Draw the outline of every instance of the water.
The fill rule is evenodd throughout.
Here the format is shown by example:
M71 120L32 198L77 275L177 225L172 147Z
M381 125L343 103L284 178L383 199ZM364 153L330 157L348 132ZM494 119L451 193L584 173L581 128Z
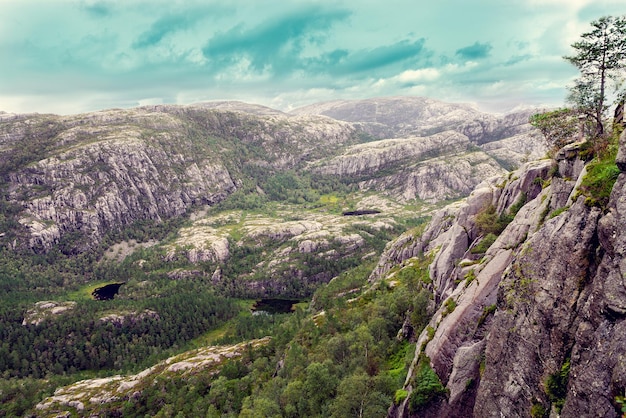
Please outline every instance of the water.
M120 287L126 283L124 281L119 283L114 283L108 284L104 286L96 288L92 293L93 298L96 300L112 300L119 291Z
M264 312L268 314L287 313L291 313L294 309L293 305L300 302L299 300L276 299L272 298L263 299L257 300L252 309L256 313Z

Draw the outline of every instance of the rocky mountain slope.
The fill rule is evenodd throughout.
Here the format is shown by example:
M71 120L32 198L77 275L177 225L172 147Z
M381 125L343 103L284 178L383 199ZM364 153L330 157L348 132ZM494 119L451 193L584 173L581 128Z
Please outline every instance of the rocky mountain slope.
M72 116L2 114L0 121L0 175L3 193L11 213L10 232L0 237L14 248L29 248L37 252L45 252L61 242L67 251L79 252L97 245L105 234L140 221L160 221L180 216L196 206L213 205L251 182L262 187L257 191L263 194L261 177L288 170L334 178L365 191L377 191L406 203L415 199L434 202L463 196L482 180L543 152L543 146L522 114L499 117L482 114L468 107L415 98L411 99L379 99L385 104L383 113L378 106L373 113L347 118L339 111L323 111L336 119L315 115L305 109L290 115L265 107L233 102L220 102L186 106L152 106L128 110L112 110ZM384 125L384 129L373 136L371 124ZM364 103L350 105L362 109Z
M389 410L390 417L498 417L596 416L617 417L626 384L626 371L621 360L626 354L624 330L626 306L623 264L624 255L623 196L626 191L626 136L621 135L616 163L589 164L583 160L587 144L574 144L561 150L555 160L547 159L527 163L514 172L485 180L464 200L448 206L435 213L426 228L412 229L388 245L369 279L370 288L394 289L405 269L428 260L428 278L419 279L432 295L433 312L424 331L416 336L415 353L402 390ZM321 231L313 222L286 222L281 229L258 220L247 224L250 236L271 234L278 239L296 237L293 248L303 246L307 239ZM39 408L54 406L64 411L84 405L86 381L58 390L56 395L43 402ZM598 201L602 196L587 186L599 179L607 186L614 184L608 201ZM431 380L425 383L422 371L432 368L445 390L435 390ZM366 291L350 300L353 305L366 304L373 296ZM110 389L95 387L88 395L98 399ZM129 399L131 394L118 389L120 399ZM322 311L312 318L313 325L325 315ZM411 334L403 329L398 338ZM125 382L136 377L115 378Z
M471 143L480 147L493 157L501 159L509 168L518 166L521 159L536 159L543 155L544 150L536 133L528 124L528 117L537 111L533 109L517 111L502 115L487 114L479 111L470 105L446 103L423 97L388 97L349 101L343 100L320 103L296 109L290 113L301 115L324 115L339 120L351 122L356 124L375 139L389 138L424 137L450 130L454 130L466 136Z
M0 126L0 161L6 199L19 207L19 221L26 229L27 246L37 251L48 250L63 237L73 233L81 236L77 251L97 243L108 230L115 230L139 220L160 220L180 216L193 206L215 204L236 190L245 178L242 172L245 167L257 167L267 171L293 168L302 160L355 141L355 129L348 124L317 117L290 118L281 115L257 116L248 113L206 109L202 106L188 108L162 106L129 110L114 110L74 116L30 115L5 116Z
M625 294L623 264L622 206L625 180L626 134L622 134L617 162L620 172L608 165L603 167L604 175L598 178L598 166L589 169L578 156L578 144L561 150L555 162L544 160L527 164L509 175L484 182L462 203L450 206L439 212L421 235L405 234L388 247L371 277L370 281L393 280L397 268L425 255L430 258L431 289L438 309L418 339L414 362L405 382L406 392L423 391L416 374L426 365L433 368L447 391L446 395L431 398L429 402L410 402L410 396L390 410L390 416L481 416L564 416L618 416L618 401L626 389L625 370L620 359L625 355L624 332ZM597 182L610 184L618 177L607 205L598 204L586 185ZM491 228L499 221L502 227L497 231Z
M67 117L42 115L4 116L0 129L4 200L2 238L13 251L23 245L39 252L62 245L71 237L70 255L96 244L109 231L143 219L158 221L189 214L165 239L132 244L137 253L126 258L130 240L110 246L103 256L135 279L123 285L117 301L130 306L143 298L159 299L167 287L194 285L238 296L309 295L323 283L331 282L292 323L292 340L280 333L284 349L253 362L265 375L246 376L250 408L277 398L276 415L297 407L305 383L318 382L321 375L336 386L327 397L340 400L356 381L373 400L387 399L389 417L531 417L618 416L626 392L626 313L625 254L626 132L621 135L615 163L610 144L600 160L589 162L590 143L575 143L560 150L554 158L520 162L518 170L506 172L488 148L492 143L510 146L528 134L522 125L508 129L494 121L479 137L448 121L438 132L426 131L444 120L442 105L415 98L431 110L402 108L412 100L380 99L387 106L397 101L398 116L387 110L360 114L347 103L324 104L294 115L238 103L218 103L188 107L162 106ZM228 347L202 348L159 363L141 373L83 381L62 387L32 410L42 415L120 411L168 384L184 386L206 370L206 386L220 387L211 380L229 360L247 355L245 343ZM21 328L54 325L80 308L82 302L61 298L33 304L20 319ZM134 308L95 316L111 328L145 314L165 317L167 311ZM239 197L246 204L280 191L286 198L245 209L215 205ZM421 222L432 206L415 204L423 200L436 203L469 192L469 197L436 210L427 224ZM391 376L405 380L401 389L386 399L377 385ZM332 187L353 187L348 194L320 194L314 183L327 184L331 179L342 179ZM399 347L414 352L404 379L404 364L396 368ZM478 117L471 108L460 107L451 121ZM338 274L356 266L364 271L363 279ZM275 339L251 340L252 345L276 347ZM487 131L513 136L489 143ZM355 362L355 376L331 374L350 367ZM390 138L372 140L376 128ZM390 334L392 341L382 349L376 345ZM385 246L388 235L407 230ZM325 112L349 122L311 114ZM407 119L430 118L408 127ZM413 334L422 314L425 327ZM307 188L299 189L304 178L312 179ZM299 370L308 380L297 380ZM315 362L305 365L309 353ZM20 224L8 222L13 214Z

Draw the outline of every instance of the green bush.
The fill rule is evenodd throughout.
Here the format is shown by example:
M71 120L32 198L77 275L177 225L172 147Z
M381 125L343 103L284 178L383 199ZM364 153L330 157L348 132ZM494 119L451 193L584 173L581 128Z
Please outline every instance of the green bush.
M408 396L408 392L407 391L402 389L399 389L395 391L394 402L397 406L398 405L404 401L407 397Z
M497 305L493 303L493 305L486 306L483 310L483 312L479 318L477 325L478 327L482 325L486 320L489 315L494 313L497 309Z
M586 197L585 202L586 205L606 209L613 186L620 172L615 162L618 146L618 135L616 131L612 136L597 139L591 143L594 148L595 159L586 166L587 173L583 178L578 193Z
M567 393L567 386L569 378L570 366L570 359L567 358L559 371L549 375L545 382L545 389L546 393L555 407L557 413L559 414L564 404Z
M541 403L535 401L532 405L530 413L531 417L532 418L547 418L549 414L547 410L545 408Z
M493 233L489 233L469 251L473 254L484 254L495 241L498 237Z
M409 407L411 413L417 414L431 404L447 396L448 392L441 382L438 376L430 366L430 360L426 355L422 354L419 360L417 373L414 379L414 389L410 396Z
M464 278L466 281L466 286L469 286L476 278L476 274L474 269L471 269L465 274Z
M534 114L529 119L529 123L541 131L545 138L548 144L556 149L558 149L569 143L573 142L578 129L578 119L576 113L573 109L566 108L557 109L557 110Z
M599 161L590 163L587 167L587 173L583 179L580 187L580 191L586 198L585 203L587 206L594 207L606 208L614 184L617 179L620 172L614 161Z
M445 303L445 309L443 312L443 317L444 317L452 313L457 306L457 304L455 300L451 298L448 298Z
M566 211L570 208L569 206L565 206L555 210L549 214L548 219L551 219L561 214Z

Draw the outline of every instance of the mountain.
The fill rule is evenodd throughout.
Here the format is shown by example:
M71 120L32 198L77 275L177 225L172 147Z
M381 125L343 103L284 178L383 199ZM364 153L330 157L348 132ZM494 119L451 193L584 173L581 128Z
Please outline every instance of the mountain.
M290 115L264 107L236 102L219 102L185 106L151 106L127 110L112 110L74 116L34 115L3 115L0 125L0 170L5 198L18 213L13 219L22 226L3 238L13 246L45 252L69 236L75 252L95 246L109 230L117 230L138 221L160 221L180 216L194 207L217 204L245 184L259 181L259 176L290 170L337 178L364 191L377 191L404 202L418 199L432 203L464 196L482 180L524 160L538 156L545 149L522 114L502 117L485 115L462 105L452 105L421 98L396 98L367 102L328 104L298 111ZM345 109L365 109L348 122L312 114L311 109L340 118ZM370 123L383 124L388 135L372 141ZM368 110L380 101L382 110Z
M417 339L417 350L404 387L409 394L405 400L392 408L390 416L481 416L615 416L619 398L625 387L624 368L618 359L624 355L624 307L622 213L625 178L623 173L626 137L622 134L617 162L585 164L580 144L561 150L555 161L547 160L528 163L509 176L483 183L462 203L440 211L421 235L408 234L400 238L386 250L371 277L370 281L391 280L398 273L392 269L424 254L430 254L430 275L436 308L427 326ZM411 392L420 392L419 371L431 366L447 391L446 395L423 402L411 401ZM496 238L492 221L508 217L507 223Z
M354 123L374 138L396 138L416 136L423 137L450 130L456 131L466 136L470 142L480 147L491 156L503 162L510 168L518 166L521 159L535 159L541 156L544 151L537 133L528 123L529 116L537 112L536 108L500 115L494 115L481 112L469 105L448 103L422 97L389 97L347 101L334 101L315 104L293 110L291 114L304 115L324 115L335 119Z
M309 415L315 399L326 399L322 395L303 401L309 385L321 380L318 390L328 391L327 413L337 416L361 409L364 415L381 416L385 398L382 387L386 374L396 375L373 359L381 343L388 339L387 350L415 349L388 413L389 417L596 416L617 417L626 383L626 370L620 359L626 354L626 335L623 331L626 309L626 293L623 282L624 236L623 202L626 191L626 132L619 138L619 150L612 146L589 161L590 143L575 143L560 150L554 158L528 162L515 171L483 181L468 197L434 212L429 222L409 229L386 246L363 287L355 286L354 277L337 277L311 301L309 318L295 316L303 327L270 364L258 358L251 367L260 382L242 405L242 414L275 411L275 415ZM53 415L66 410L119 411L120 399L148 402L148 395L166 388L161 381L145 386L144 377L178 365L181 359L191 358L194 371L185 376L171 373L166 377L184 385L197 384L204 368L213 374L214 360L202 367L195 350L134 375L83 381L61 389L36 407L40 412ZM386 316L401 312L401 327L384 332ZM222 376L205 397L213 400L225 383L240 381ZM353 362L360 365L340 383L333 378ZM366 317L357 328L342 328L343 320ZM279 240L282 227L263 225ZM312 224L302 223L295 234L315 230ZM307 363L305 351L310 350L318 362ZM407 295L413 300L407 311L402 301ZM323 364L319 356L332 356ZM378 332L378 341L368 334ZM358 367L374 367L365 372ZM259 378L259 370L268 374Z
M556 160L537 159L547 151L524 112L490 116L467 106L416 98L389 98L322 104L288 113L240 102L215 102L185 106L161 105L70 116L0 114L0 366L0 415L15 416L225 416L489 416L494 410L515 416L586 410L566 394L567 384L599 403L604 414L623 388L619 376L609 376L599 363L620 370L610 355L586 360L585 340L598 344L606 333L621 341L612 327L621 316L616 285L604 291L592 283L609 283L619 265L619 195L609 201L606 189L618 170L609 158L616 145L580 144L561 150ZM259 298L288 299L290 313L270 314L254 306ZM592 374L577 382L573 371ZM520 366L498 362L503 354ZM616 382L600 389L595 379Z

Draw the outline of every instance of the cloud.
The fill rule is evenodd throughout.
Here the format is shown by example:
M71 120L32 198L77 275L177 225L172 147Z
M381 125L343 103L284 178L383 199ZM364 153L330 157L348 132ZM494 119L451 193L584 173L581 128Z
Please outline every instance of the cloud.
M112 9L110 1L98 0L88 0L80 3L79 7L85 12L93 17L100 18L106 17L112 15Z
M189 27L202 18L202 15L194 13L187 13L183 14L173 15L163 17L154 22L148 30L140 34L137 40L131 45L135 48L143 48L157 44L167 35Z
M417 83L426 82L431 82L437 80L441 75L441 71L437 69L433 68L423 68L425 69L413 70L409 70L405 71L397 76L397 80L408 85L412 85Z
M413 41L407 40L403 40L393 44L378 47L371 49L363 49L352 52L343 51L343 54L337 54L340 58L328 72L338 74L346 74L350 73L372 71L380 68L410 60L414 63L424 61L433 54L424 48L425 40L424 38Z
M472 45L461 48L456 50L455 55L457 55L464 59L471 60L482 59L488 57L490 53L493 48L489 42L484 43L480 43L477 41Z
M528 60L532 58L532 55L528 54L523 54L525 55L518 55L510 57L503 65L506 66L511 66Z
M216 34L210 39L202 49L204 56L217 70L229 67L244 59L249 61L250 69L257 72L263 72L269 69L274 73L280 74L298 67L301 53L309 45L319 44L333 25L338 22L345 21L351 14L345 10L326 10L315 8L308 8L278 18L249 29L240 24L227 31Z

